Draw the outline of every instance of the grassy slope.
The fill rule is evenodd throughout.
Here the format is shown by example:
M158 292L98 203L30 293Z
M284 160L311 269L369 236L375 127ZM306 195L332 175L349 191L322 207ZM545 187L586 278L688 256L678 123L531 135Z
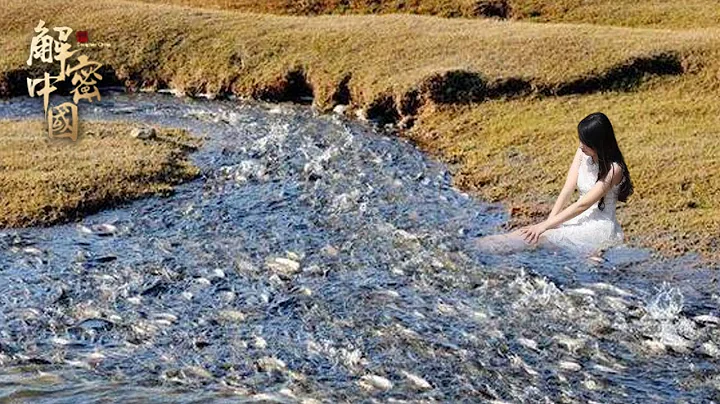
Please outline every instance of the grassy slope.
M720 8L715 0L691 0L687 1L647 0L507 0L508 5L506 18L536 22L559 22L658 28L691 28L720 26ZM486 16L479 11L478 5L492 2L480 0L354 0L350 1L334 0L308 0L304 1L290 0L142 0L151 3L161 3L247 12L256 12L295 15L340 14L353 13L357 14L406 13L433 15L448 17L481 18Z
M158 81L189 93L210 92L256 95L267 89L284 85L287 72L299 66L314 91L316 105L329 109L344 77L351 76L348 86L352 105L367 107L389 99L391 109L417 90L425 103L417 112L417 125L406 135L447 161L459 162L457 184L482 196L520 206L519 218L550 212L546 204L527 209L527 202L551 203L561 185L570 157L576 146L576 124L586 114L600 109L612 118L637 190L619 214L628 237L639 245L654 246L671 255L686 250L712 255L718 220L718 181L703 173L717 167L717 95L720 90L720 29L671 30L566 24L541 24L483 19L447 19L399 14L383 15L296 17L195 9L167 5L102 1L78 1L69 6L48 6L43 1L13 2L0 13L0 21L16 16L8 25L2 44L8 55L0 60L0 73L22 70L35 20L40 19L90 31L91 40L112 43L114 48L83 52L113 67L128 84ZM635 92L598 93L602 86L589 85L590 94L555 97L532 96L506 100L498 99L464 105L437 105L437 94L451 94L451 98L461 98L467 82L433 81L432 75L458 69L475 81L515 78L526 81L533 88L557 88L582 78L604 78L612 84L616 70L638 58L652 64L654 54L671 51L684 74L643 76ZM513 147L521 153L508 161L506 147Z
M159 135L163 140L142 141L128 136L133 124L113 122L95 122L83 123L82 135L75 143L66 141L55 141L48 138L46 124L40 120L0 120L0 202L0 227L15 227L33 225L47 225L74 219L115 203L157 193L164 194L170 192L173 184L192 178L200 172L185 159L184 148L178 147L178 143L189 143L188 134L179 130L161 130Z

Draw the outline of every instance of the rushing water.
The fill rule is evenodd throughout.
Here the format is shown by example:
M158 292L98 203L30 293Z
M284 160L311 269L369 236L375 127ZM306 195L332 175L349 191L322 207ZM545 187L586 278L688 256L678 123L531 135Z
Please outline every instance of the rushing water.
M535 250L504 256L483 256L473 249L472 238L494 232L507 218L501 206L482 203L453 188L447 170L402 139L375 133L368 126L333 115L319 115L308 107L244 102L177 99L169 96L113 94L81 111L81 119L124 119L185 128L208 139L191 157L202 170L201 178L178 187L174 196L148 198L87 217L80 222L46 228L11 229L0 232L0 398L36 402L201 402L210 398L220 401L332 402L374 398L378 400L537 402L707 402L720 399L720 320L718 311L717 276L711 269L688 269L693 257L663 263L652 260L648 251L619 248L608 251L604 264L583 260L561 252ZM42 117L40 99L18 98L1 103L0 117Z

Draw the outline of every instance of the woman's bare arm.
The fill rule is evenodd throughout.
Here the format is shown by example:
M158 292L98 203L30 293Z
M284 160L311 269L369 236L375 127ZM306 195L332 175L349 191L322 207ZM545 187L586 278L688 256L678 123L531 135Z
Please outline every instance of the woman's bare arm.
M566 181L560 193L548 218L548 220L560 212L570 199L576 187L578 174L582 151L578 146L573 160L568 170Z

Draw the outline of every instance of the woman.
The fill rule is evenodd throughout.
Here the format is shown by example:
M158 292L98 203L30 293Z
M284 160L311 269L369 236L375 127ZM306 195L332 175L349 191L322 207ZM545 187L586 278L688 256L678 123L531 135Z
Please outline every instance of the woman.
M628 197L634 192L628 169L617 143L611 123L605 114L598 112L589 115L579 122L578 131L580 144L568 171L566 182L548 218L542 222L531 226L526 226L507 234L482 237L476 240L476 244L483 250L489 252L511 252L538 245L553 248L567 248L582 254L593 255L607 248L624 243L624 233L616 217L616 200L626 202ZM572 194L576 185L580 193L579 199L565 209L561 210Z

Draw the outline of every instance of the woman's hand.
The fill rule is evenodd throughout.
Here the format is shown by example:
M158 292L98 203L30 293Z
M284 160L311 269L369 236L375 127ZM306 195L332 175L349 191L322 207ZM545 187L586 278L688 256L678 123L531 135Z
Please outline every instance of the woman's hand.
M536 244L539 240L540 235L545 232L547 228L543 222L542 222L535 225L522 227L519 232L525 241L532 244Z

